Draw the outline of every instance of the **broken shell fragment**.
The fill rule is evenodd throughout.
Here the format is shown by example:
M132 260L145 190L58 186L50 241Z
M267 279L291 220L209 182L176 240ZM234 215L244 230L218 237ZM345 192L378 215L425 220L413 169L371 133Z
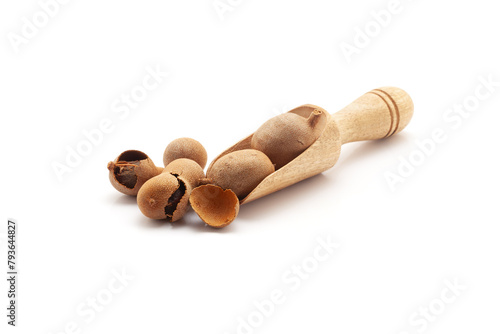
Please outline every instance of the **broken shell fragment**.
M214 185L202 185L192 190L189 201L193 209L204 222L208 225L215 228L221 228L230 224L236 217L239 211L239 200L235 193L229 189L222 189L221 187Z

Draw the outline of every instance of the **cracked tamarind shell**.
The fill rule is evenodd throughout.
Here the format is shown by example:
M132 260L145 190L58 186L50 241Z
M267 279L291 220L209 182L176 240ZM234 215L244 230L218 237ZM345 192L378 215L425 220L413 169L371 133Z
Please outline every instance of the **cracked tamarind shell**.
M187 180L190 184L193 189L205 178L205 174L201 166L196 162L190 159L185 158L181 158L173 161L166 166L163 170L164 173L170 173L175 174Z
M109 171L109 179L114 188L120 192L127 195L136 196L144 183L153 177L159 175L163 170L164 168L156 167L151 159L143 152L135 150L129 150L122 153L113 161L108 163L107 167Z
M215 185L209 184L207 185L202 185L192 190L189 201L193 209L204 222L208 225L215 228L221 228L230 224L236 217L239 211L239 199L233 191L229 189L224 189Z
M240 200L249 194L262 180L275 171L273 164L269 158L262 152L254 149L245 149L229 153L219 158L211 167L207 173L207 178L214 184L224 189L231 189Z
M191 159L182 158L175 160L167 165L161 174L153 178L146 182L138 193L137 202L142 213L146 216L153 219L166 219L172 222L179 220L184 215L188 208L189 204L189 199L192 189L196 187L205 178L205 174L199 164Z
M165 166L176 160L181 158L185 158L190 159L196 162L200 165L202 169L205 168L207 161L207 153L205 149L201 143L191 138L183 137L185 138L179 138L174 140L168 144L164 152L163 161Z
M308 118L299 115L294 113L285 113L274 117L265 122L253 135L251 141L251 147L266 154L275 165L276 171L294 159L304 151L318 139L324 127L326 120L325 115L321 110L315 109Z
M177 175L165 172L148 180L139 191L137 197L137 201L139 208L143 214L149 218L156 219L166 219L171 222L177 221L184 215L188 208L188 203L189 195L192 189L190 184L185 180Z

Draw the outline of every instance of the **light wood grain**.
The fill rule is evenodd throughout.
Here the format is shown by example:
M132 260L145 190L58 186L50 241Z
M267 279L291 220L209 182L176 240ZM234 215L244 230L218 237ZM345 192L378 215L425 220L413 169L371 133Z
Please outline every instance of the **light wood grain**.
M372 140L384 138L391 136L403 130L410 121L412 117L414 108L413 103L409 95L404 91L398 88L392 87L384 87L368 92L346 107L333 115L333 119L338 125L342 140L342 144L352 142L366 140Z
M393 87L384 87L368 92L340 111L332 115L316 105L304 105L288 111L306 117L315 109L323 111L327 120L321 135L309 148L293 160L264 179L251 193L241 200L239 204L244 204L316 175L333 167L339 158L342 144L364 140L375 140L389 137L403 130L412 118L414 107L410 96L403 90ZM215 161L224 155L234 151L251 148L250 144L253 134L240 141L223 152L210 164L209 170Z

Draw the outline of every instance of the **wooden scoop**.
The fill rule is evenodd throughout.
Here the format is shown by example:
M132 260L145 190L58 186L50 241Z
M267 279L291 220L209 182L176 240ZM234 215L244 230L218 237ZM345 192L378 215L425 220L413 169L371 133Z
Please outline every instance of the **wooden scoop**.
M393 87L385 87L368 92L340 111L331 115L323 109L317 106L307 104L291 110L288 112L298 114L307 118L315 109L323 111L325 115L324 129L318 139L300 155L290 162L265 178L253 191L240 201L240 204L244 204L279 190L327 170L334 166L338 159L340 154L341 145L346 143L365 140L374 140L389 137L403 130L412 118L414 106L410 96L403 90ZM234 151L251 148L252 134L229 148L219 155L210 165L208 171L212 167L215 161L226 154Z

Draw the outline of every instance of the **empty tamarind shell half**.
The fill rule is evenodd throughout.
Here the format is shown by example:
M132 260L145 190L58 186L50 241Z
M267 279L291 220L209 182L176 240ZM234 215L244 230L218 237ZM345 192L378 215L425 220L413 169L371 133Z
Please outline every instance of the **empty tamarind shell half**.
M314 109L307 118L294 113L287 113L276 116L265 122L253 135L251 142L251 147L266 154L275 166L276 171L290 162L303 152L318 139L326 123L327 118L320 109Z
M245 149L232 152L225 155L218 159L211 167L207 173L207 178L214 184L219 186L224 189L231 189L239 199L243 198L253 190L262 180L275 171L274 167L271 161L263 152L252 149Z
M224 189L215 185L207 184L209 185L202 185L192 190L189 200L192 208L205 223L210 226L216 228L221 228L230 224L236 217L239 211L239 199L233 191L229 189Z
M122 153L113 161L108 163L107 167L109 171L109 179L114 188L120 192L127 195L136 196L139 190L143 185L147 181L153 177L159 175L163 170L163 168L156 167L151 159L143 152L135 150L129 150Z
M177 159L184 158L190 159L196 162L200 165L202 169L205 168L207 161L207 153L205 149L202 144L195 140L191 138L183 137L185 138L179 138L174 140L168 144L164 152L163 158L164 166L166 166Z

